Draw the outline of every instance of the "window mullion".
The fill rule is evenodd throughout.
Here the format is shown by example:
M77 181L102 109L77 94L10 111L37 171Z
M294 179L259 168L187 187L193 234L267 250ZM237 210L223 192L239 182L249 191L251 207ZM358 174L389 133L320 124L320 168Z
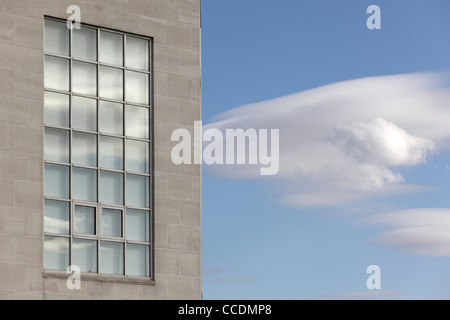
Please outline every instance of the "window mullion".
M69 92L70 96L69 109L69 124L70 130L69 153L69 159L70 163L69 174L69 199L71 199L70 214L70 236L69 253L70 261L69 265L73 266L73 246L74 224L74 204L72 196L73 191L72 186L73 178L72 171L73 173L72 157L73 135L73 130L72 121L73 117L72 114L73 110L72 105L72 97L73 99L72 91L73 93L72 86L73 64L72 55L72 51L73 43L72 45L73 33L73 29L70 29L69 32Z
M97 273L100 274L101 272L101 240L100 242L101 236L102 215L102 207L99 202L96 207L96 223L97 221L96 230L97 254ZM98 190L99 188L99 184L98 182L97 189Z

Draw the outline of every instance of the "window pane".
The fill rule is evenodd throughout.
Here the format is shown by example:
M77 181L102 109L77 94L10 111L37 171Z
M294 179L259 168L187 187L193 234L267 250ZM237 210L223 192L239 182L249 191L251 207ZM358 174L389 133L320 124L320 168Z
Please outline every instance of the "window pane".
M123 169L123 139L103 136L100 136L99 161L100 162L99 166L103 168L107 168L121 170Z
M49 20L45 20L45 51L50 53L69 56L69 30L65 22L60 22Z
M60 237L45 236L44 253L44 268L50 270L67 270L69 263L69 239Z
M132 244L127 244L127 275L135 276L148 277L149 275L149 246Z
M81 62L73 61L73 67L72 72L73 76L72 80L73 80L72 86L73 92L89 95L97 95L97 66L93 64L85 63Z
M86 60L97 61L97 47L96 43L97 35L97 30L88 28L82 26L81 29L73 29L73 45L72 54L74 58Z
M110 204L114 204L123 205L123 174L113 172L101 171L100 176L100 202Z
M149 109L140 107L130 106L126 106L126 136L148 139L149 137Z
M126 184L127 182L127 195L126 202L128 206L142 207L144 208L149 207L149 178L144 176L140 176L128 174Z
M69 60L65 59L47 56L45 57L44 86L48 88L65 91L69 91Z
M135 241L148 242L150 237L149 232L149 212L141 210L127 209L126 214L126 230L127 228L126 234L127 240Z
M99 72L99 96L105 98L117 100L123 100L123 71L120 69L113 68L101 66Z
M58 94L49 92L45 92L44 95L45 117L45 124L62 127L69 127L69 95Z
M128 67L145 70L149 70L149 41L144 39L127 36L127 40L126 47L127 47L126 54L126 62Z
M123 246L124 247L123 243L119 243L102 241L100 245L101 246L100 253L100 259L101 263L100 268L100 273L106 274L110 274L123 275L124 273L124 255L123 250L124 252Z
M95 235L96 233L96 223L95 225L96 216L95 207L75 206L74 215L74 233L78 234Z
M97 171L89 169L79 168L74 167L73 170L72 198L74 199L95 202L97 201Z
M93 131L97 131L96 103L97 100L78 97L72 97L72 124L73 128L84 130Z
M45 164L45 196L52 197L67 199L69 198L69 167L67 166L54 165L50 164Z
M105 133L123 135L123 105L121 104L109 102L101 101L99 103L99 131Z
M81 272L88 273L97 273L97 241L88 240L82 239L73 239L73 248L72 252L73 254L72 260L72 264L80 267Z
M131 102L145 104L149 104L149 75L135 72L127 71L126 74L126 101Z
M122 236L122 211L120 210L106 209L102 209L102 236L110 237L114 237L121 238Z
M126 170L131 171L143 173L149 173L149 144L145 142L131 140L127 140L126 147Z
M69 131L65 130L56 129L50 128L45 128L45 160L69 163Z
M51 200L45 200L45 208L44 227L44 231L50 233L57 233L67 235L69 234L70 208L68 202L57 201Z
M100 52L99 57L100 62L110 64L118 65L123 66L123 36L119 34L104 31L100 31L100 43L99 47Z
M89 134L77 132L73 132L72 158L72 163L81 165L92 166L97 166L97 136L93 134Z

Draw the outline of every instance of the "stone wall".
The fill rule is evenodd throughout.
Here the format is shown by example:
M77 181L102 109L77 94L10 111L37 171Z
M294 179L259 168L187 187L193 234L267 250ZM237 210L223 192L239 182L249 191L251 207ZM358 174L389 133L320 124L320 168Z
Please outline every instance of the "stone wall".
M185 128L192 132L195 120L201 119L200 27L200 0L0 0L0 299L201 299L201 166L174 166L169 158L173 144L170 140L171 132L177 128ZM43 277L43 113L43 45L44 15L66 19L71 15L65 12L70 5L78 5L81 10L81 22L112 29L154 37L154 111L155 241L155 285L148 285L88 280L82 278L82 290L68 290L65 278Z

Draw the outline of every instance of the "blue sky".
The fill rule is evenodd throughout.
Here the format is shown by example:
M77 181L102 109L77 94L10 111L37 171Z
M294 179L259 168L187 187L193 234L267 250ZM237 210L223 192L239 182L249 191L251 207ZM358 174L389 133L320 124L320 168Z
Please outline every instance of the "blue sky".
M203 297L209 299L450 299L450 182L450 91L448 78L450 63L450 2L443 0L392 1L220 0L202 0L202 115L204 124L221 130L241 128L280 129L280 170L277 176L260 176L247 166L203 166ZM381 291L368 291L366 268L377 264L381 269ZM368 30L366 8L374 3L381 8L381 30Z

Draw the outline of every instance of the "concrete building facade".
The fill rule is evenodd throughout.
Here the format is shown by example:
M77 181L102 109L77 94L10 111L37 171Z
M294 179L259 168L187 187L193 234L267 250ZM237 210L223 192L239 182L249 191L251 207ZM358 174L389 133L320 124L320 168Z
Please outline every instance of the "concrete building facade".
M171 160L171 133L179 127L194 132L194 121L201 120L200 9L201 0L0 0L0 299L201 299L201 169L199 165L174 165ZM95 55L96 62L80 60L73 56L51 52L45 46L46 20L65 22L73 13L66 10L73 5L80 7L81 25L89 28L106 42L107 34L118 34L131 51L133 41L149 43L149 64L141 71L131 64L123 63L119 66L110 66ZM79 131L73 124L75 99L90 99L96 103L98 122L105 121L100 111L102 101L101 80L111 78L101 74L108 69L121 74L123 95L116 104L121 105L121 116L127 117L126 108L145 109L148 114L148 135L142 139L124 131L118 135L104 132L100 129ZM147 145L148 151L147 169L134 175L126 159L120 158L120 168L104 169L102 162L77 167L74 161L76 136L94 136L98 159L102 157L102 140L120 140L122 150L133 150L131 145ZM132 197L132 177L146 180L146 205L136 205L121 188L119 196L125 198L116 206L106 206L102 203L108 180L103 180L102 173L121 177L124 187ZM49 168L58 166L53 153L48 155L48 148L59 154L61 138L54 138L61 132L67 135L69 160L63 166L70 174L68 185L71 195L62 200L47 191L49 187L58 192L62 189L50 179ZM74 262L81 253L74 249L83 241L94 243L94 251L89 252L96 266L82 271L80 289L70 289L67 285L68 274L65 269L69 261ZM70 100L69 125L62 129L46 120L46 94L63 96ZM55 237L46 224L50 214L47 207L52 201L67 206L67 218L64 222L71 231ZM76 170L94 171L95 197L84 202L75 197ZM70 65L69 90L48 86L48 74L53 62L59 59ZM86 204L94 211L95 231L90 235L78 236L82 227L77 231L77 208ZM141 211L148 212L147 238L141 241L125 235L132 225L143 226L131 216L141 209L133 207L145 207ZM78 72L87 78L88 70L75 69L84 64L95 70L96 83L94 96L74 89L77 84L83 87L85 83L74 78ZM145 102L131 101L133 81L132 74L148 80ZM57 239L70 244L67 255L50 260L48 240ZM114 211L119 213L119 235L109 239L101 228ZM132 258L141 259L139 248L146 248L144 273L136 272ZM107 245L118 247L121 254L112 256L108 254ZM119 261L116 271L111 271L107 261ZM121 122L125 126L132 127L132 116ZM64 269L56 270L47 268L60 262ZM131 157L125 151L118 157ZM61 84L61 79L53 81L57 87ZM57 44L60 38L50 39ZM70 53L74 49L71 38ZM114 82L104 80L104 85Z

